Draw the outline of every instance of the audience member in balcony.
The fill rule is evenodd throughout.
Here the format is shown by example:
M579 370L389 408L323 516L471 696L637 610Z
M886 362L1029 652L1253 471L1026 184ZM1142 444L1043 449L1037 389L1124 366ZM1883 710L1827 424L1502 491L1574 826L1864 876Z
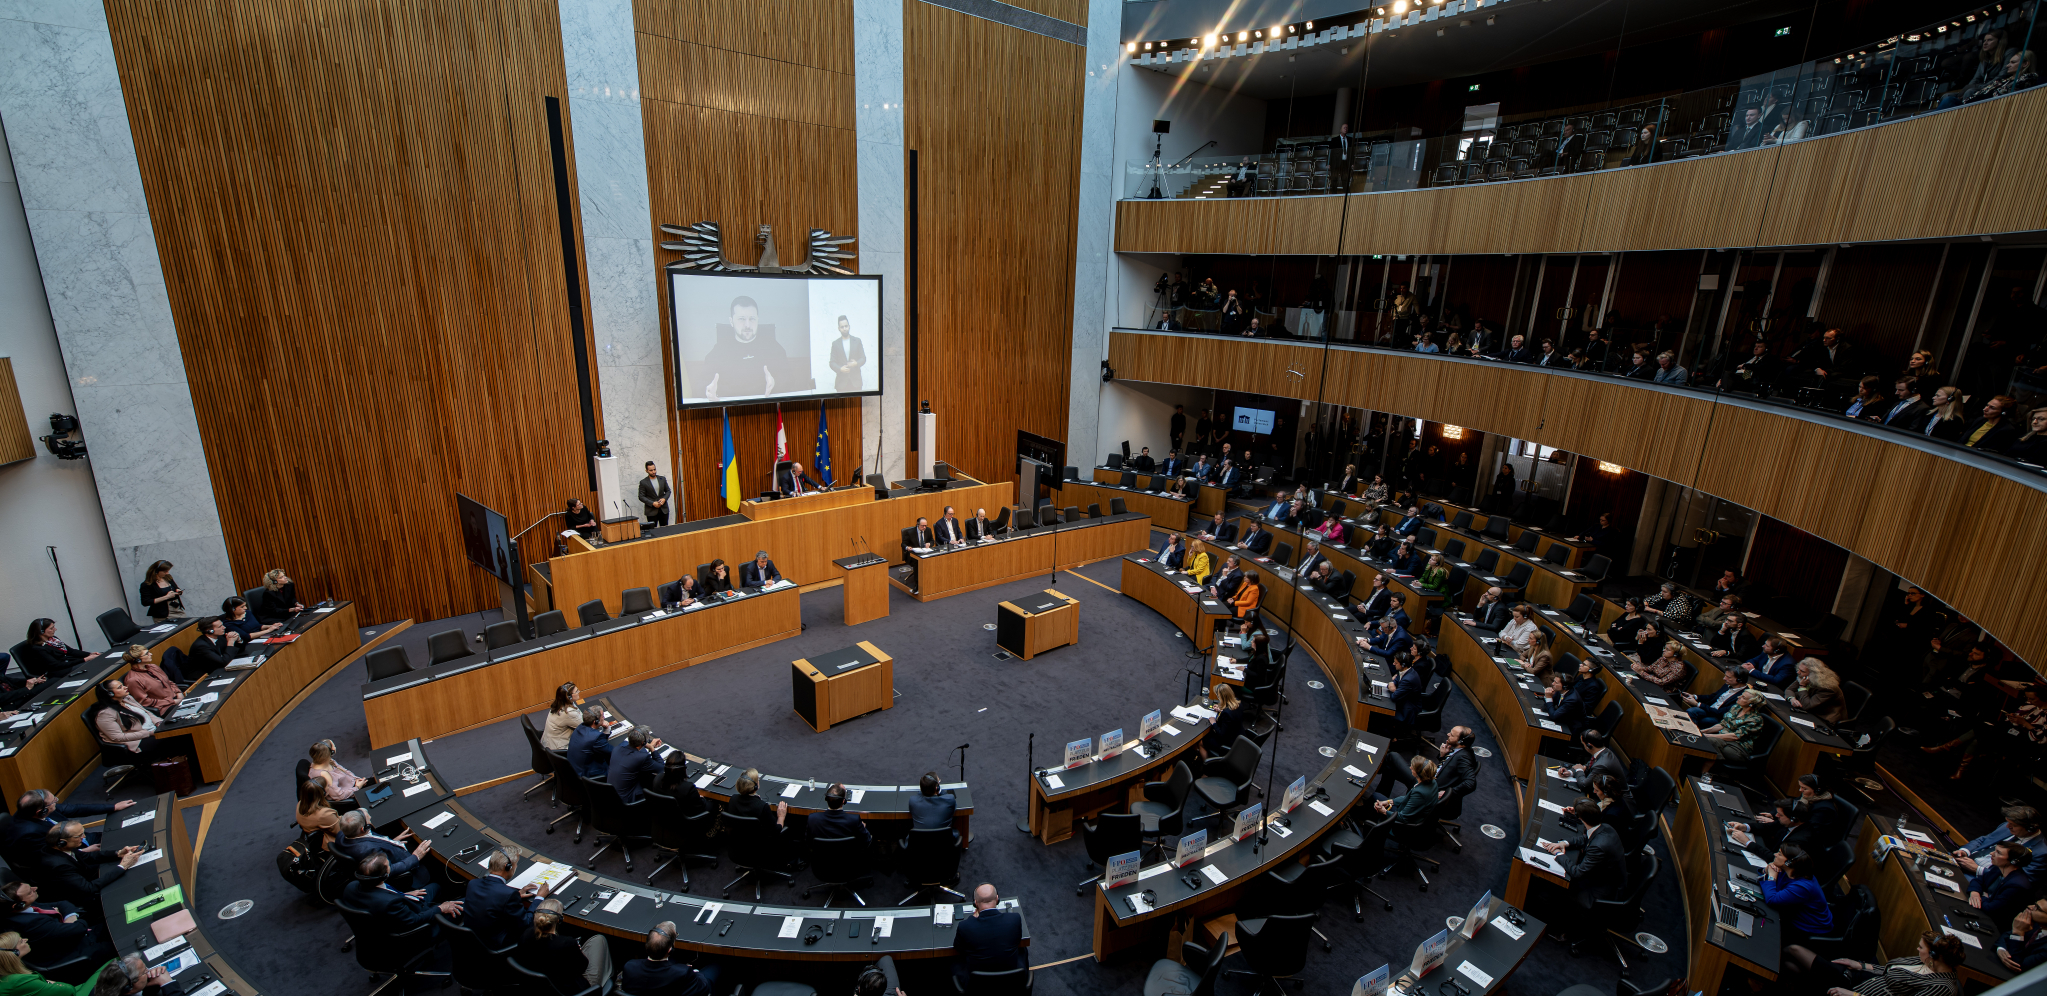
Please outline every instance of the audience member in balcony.
M1610 353L1610 342L1600 328L1591 328L1587 330L1587 342L1573 353L1582 352L1594 366L1603 368Z
M2004 74L1996 81L1988 85L1978 92L1965 97L1965 104L2021 91L2039 84L2040 80L2033 51L2013 49L2007 56L2004 66Z
M1203 279L1193 292L1193 306L1207 308L1216 308L1222 301L1221 291L1212 277L1208 277Z
M1231 288L1222 302L1220 311L1221 329L1225 334L1237 334L1242 332L1247 322L1247 313L1235 290Z
M1883 425L1910 430L1930 409L1920 397L1917 378L1908 375L1900 378L1894 382L1894 401L1878 415L1879 420Z
M1535 350L1527 345L1525 337L1521 335L1515 335L1509 340L1507 349L1498 357L1508 363L1531 364L1535 362L1536 356Z
M2030 413L2028 431L2004 450L2005 455L2014 459L2037 465L2047 465L2047 405Z
M1438 354L1443 351L1433 340L1430 334L1425 330L1419 333L1412 351L1428 354Z
M1775 144L1801 140L1807 137L1810 131L1810 122L1802 119L1797 119L1792 107L1786 106L1781 109L1771 130L1765 139L1765 144Z
M1634 145L1622 162L1623 166L1647 165L1655 161L1656 139L1654 125L1644 125L1637 134Z
M1454 356L1463 354L1467 348L1461 333L1453 331L1448 334L1447 339L1442 351L1446 355Z
M1487 328L1483 319L1474 319L1470 333L1465 340L1468 355L1475 357L1489 355L1495 346L1498 334Z
M1676 354L1667 350L1658 354L1656 358L1657 370L1653 377L1654 383L1678 386L1683 386L1689 383L1689 372L1676 362Z
M1923 385L1937 384L1943 379L1941 373L1935 366L1936 354L1929 350L1916 350L1909 356L1906 368L1898 376L1915 378Z
M1553 340L1543 339L1540 344L1538 352L1533 364L1540 367L1561 368L1567 365L1566 359L1558 350Z
M1350 126L1347 122L1338 125L1337 133L1329 140L1332 192L1343 193L1349 190L1353 160L1356 150L1356 141L1348 135Z
M1411 338L1420 313L1419 300L1403 285L1397 285L1391 304L1393 330L1396 338L1396 348L1407 348L1399 342L1405 338Z
M1794 375L1801 379L1809 379L1811 386L1824 387L1830 383L1842 385L1855 382L1861 375L1862 368L1854 346L1843 339L1840 328L1830 328L1809 339L1794 352L1790 362Z
M1624 379L1635 379L1648 380L1658 375L1657 367L1649 358L1649 354L1640 348L1630 352L1630 367L1621 374Z
M1860 378L1857 392L1851 398L1844 412L1849 418L1876 421L1889 410L1888 400L1880 390L1881 378L1873 374Z
M1582 134L1577 133L1575 125L1567 120L1562 126L1556 151L1554 164L1559 173L1574 173L1579 168L1579 162L1585 150L1585 140Z
M1931 438L1949 441L1960 441L1967 421L1962 408L1960 388L1950 385L1944 385L1937 389L1929 403L1929 410L1913 430Z
M1766 396L1775 382L1780 368L1779 362L1769 354L1768 344L1760 339L1752 343L1746 356L1723 373L1716 382L1716 386L1722 390Z
M2020 437L2020 431L2013 414L2017 402L2010 396L1999 394L1985 402L1980 417L1970 423L1962 437L1963 445L1991 452L2002 452Z
M1582 349L1572 349L1566 357L1566 364L1569 369L1576 371L1593 371L1593 364L1591 360Z
M1768 131L1768 126L1763 121L1761 109L1757 107L1750 107L1744 111L1741 121L1736 126L1728 147L1730 151L1758 148Z
M1944 109L1959 105L1981 90L1993 85L2001 78L2007 54L2003 31L1993 28L1985 30L1979 41L1979 47L1972 76L1962 87L1943 96L1937 105L1937 109Z
M1181 331L1186 330L1186 326L1175 319L1176 312L1168 309L1156 325L1156 329L1164 331Z
M1262 327L1260 319L1254 316L1249 320L1249 324L1242 333L1242 337L1249 337L1253 338L1266 337L1272 333L1268 330Z
M1241 159L1237 167L1229 176L1227 183L1227 195L1233 198L1249 196L1253 187L1254 172L1248 156Z

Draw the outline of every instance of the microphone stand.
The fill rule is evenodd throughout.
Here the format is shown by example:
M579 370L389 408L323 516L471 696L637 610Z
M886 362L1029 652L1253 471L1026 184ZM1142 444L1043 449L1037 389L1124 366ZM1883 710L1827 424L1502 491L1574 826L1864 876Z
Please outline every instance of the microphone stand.
M1272 811L1270 807L1273 797L1269 790L1271 786L1276 785L1276 766L1278 741L1284 729L1275 722L1275 726L1269 739L1271 746L1269 758L1267 789L1263 794L1268 805L1266 814L1261 823L1257 840L1253 847L1254 855L1259 853L1261 848L1268 842L1270 822L1279 814Z
M966 780L965 775L965 764L966 752L971 744L964 743L955 748L960 753L959 762L959 779L963 784Z
M1034 731L1028 735L1027 744L1027 781L1036 777L1034 758ZM1028 815L1029 805L1029 798L1027 794L1024 813L1019 818L1015 827L1021 832L1028 834L1032 831Z

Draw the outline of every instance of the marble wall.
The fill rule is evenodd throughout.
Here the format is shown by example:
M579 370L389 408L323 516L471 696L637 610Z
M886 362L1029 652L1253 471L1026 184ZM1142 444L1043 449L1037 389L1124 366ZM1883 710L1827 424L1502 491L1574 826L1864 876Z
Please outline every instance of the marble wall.
M859 240L857 244L860 273L883 276L883 395L862 399L863 464L869 474L883 473L892 481L904 478L908 441L905 437L907 377L904 346L905 316L905 165L903 95L903 0L854 0L854 40Z
M1115 198L1117 88L1122 72L1122 47L1119 37L1124 0L1089 0L1086 78L1083 108L1067 438L1070 464L1086 467L1100 461L1103 454L1085 452L1096 441L1102 388L1101 363L1106 358L1108 334L1114 308L1111 274Z
M653 460L680 494L679 468L673 467L659 313L659 273L655 260L631 1L627 0L563 0L559 3L573 148L582 220L585 269L589 279L590 320L604 431L616 456L626 514L641 514L641 507L633 498L646 461ZM671 521L680 520L679 510L672 510Z
M143 570L156 559L169 559L194 611L236 592L152 228L103 7L95 0L6 0L0 3L0 113L63 361L130 611Z

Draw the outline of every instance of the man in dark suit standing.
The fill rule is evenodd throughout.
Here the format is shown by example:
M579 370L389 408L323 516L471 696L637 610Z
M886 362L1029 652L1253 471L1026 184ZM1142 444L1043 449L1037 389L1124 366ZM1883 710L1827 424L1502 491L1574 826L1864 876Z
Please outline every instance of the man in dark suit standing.
M622 989L638 996L711 996L716 990L720 966L708 965L696 968L670 959L676 934L676 925L671 921L664 921L655 925L647 934L645 957L627 962L622 973Z
M1176 458L1181 451L1185 449L1184 439L1187 428L1187 418L1185 412L1184 405L1175 405L1169 424L1169 433L1173 452L1172 456Z
M640 800L643 789L651 787L663 768L663 762L653 754L663 745L660 738L652 737L647 727L637 726L625 735L625 748L612 751L606 779L625 804L630 805Z
M83 825L75 821L67 821L49 829L38 866L33 869L32 881L50 901L72 903L90 920L104 922L99 895L105 886L118 879L139 860L140 846L131 845L114 852L80 850L86 846Z
M986 516L985 508L977 508L976 515L966 523L965 534L968 542L978 542L992 537L995 531L994 525Z
M936 529L938 541L948 545L965 545L966 535L954 512L953 506L947 505L944 510Z
M658 474L655 463L650 460L644 466L646 475L638 484L638 499L642 503L649 528L656 528L668 525L670 517L668 502L672 494L672 490L667 480Z
M517 866L517 859L502 850L494 850L487 860L487 874L469 882L463 902L463 922L486 947L495 950L517 941L531 924L533 910L539 901L548 897L548 885L528 885L515 891L509 884Z
M843 783L835 783L825 791L827 810L813 813L807 818L807 831L812 840L849 837L859 839L863 845L871 841L871 835L858 815L843 809L850 792Z
M32 944L38 961L48 963L68 961L74 953L84 952L86 964L98 964L114 956L115 950L101 931L96 931L75 905L69 902L42 903L39 890L27 882L11 881L0 885L0 904L6 907L7 913L0 917L0 927L16 931Z
M1014 910L999 908L999 896L993 884L983 883L976 888L973 898L974 913L956 924L954 947L956 957L953 972L956 983L964 989L972 971L1006 971L1029 967L1027 951L1022 945L1022 916Z
M1581 910L1590 911L1596 901L1615 898L1625 890L1627 883L1624 845L1617 830L1605 823L1597 800L1589 796L1579 798L1571 808L1573 814L1585 825L1585 830L1566 841L1543 845L1552 855L1567 856L1560 863L1564 866L1566 879L1571 883L1570 896Z
M743 587L758 588L783 580L782 575L768 556L765 550L757 551L755 558L741 566L741 583Z
M602 725L603 711L600 707L592 705L584 707L582 724L573 731L565 753L568 761L577 773L587 778L600 779L607 777L613 751L613 741Z
M403 841L411 832L405 832L395 839L374 833L368 815L360 809L341 814L339 821L340 832L330 845L330 849L346 858L359 861L374 854L383 854L389 861L389 876L400 889L410 891L417 885L414 874L431 845L423 840L410 850ZM438 892L437 884L425 884L426 897L430 903Z
M245 654L248 648L242 643L240 634L228 631L219 617L206 617L197 622L198 635L188 651L180 670L196 679L224 667L231 661Z

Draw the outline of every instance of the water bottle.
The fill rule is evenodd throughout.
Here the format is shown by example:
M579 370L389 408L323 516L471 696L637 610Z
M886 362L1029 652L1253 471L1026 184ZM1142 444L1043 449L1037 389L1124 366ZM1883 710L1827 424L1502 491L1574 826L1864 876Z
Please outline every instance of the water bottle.
M1896 837L1905 838L1906 822L1906 818L1902 813L1896 818L1895 825Z

